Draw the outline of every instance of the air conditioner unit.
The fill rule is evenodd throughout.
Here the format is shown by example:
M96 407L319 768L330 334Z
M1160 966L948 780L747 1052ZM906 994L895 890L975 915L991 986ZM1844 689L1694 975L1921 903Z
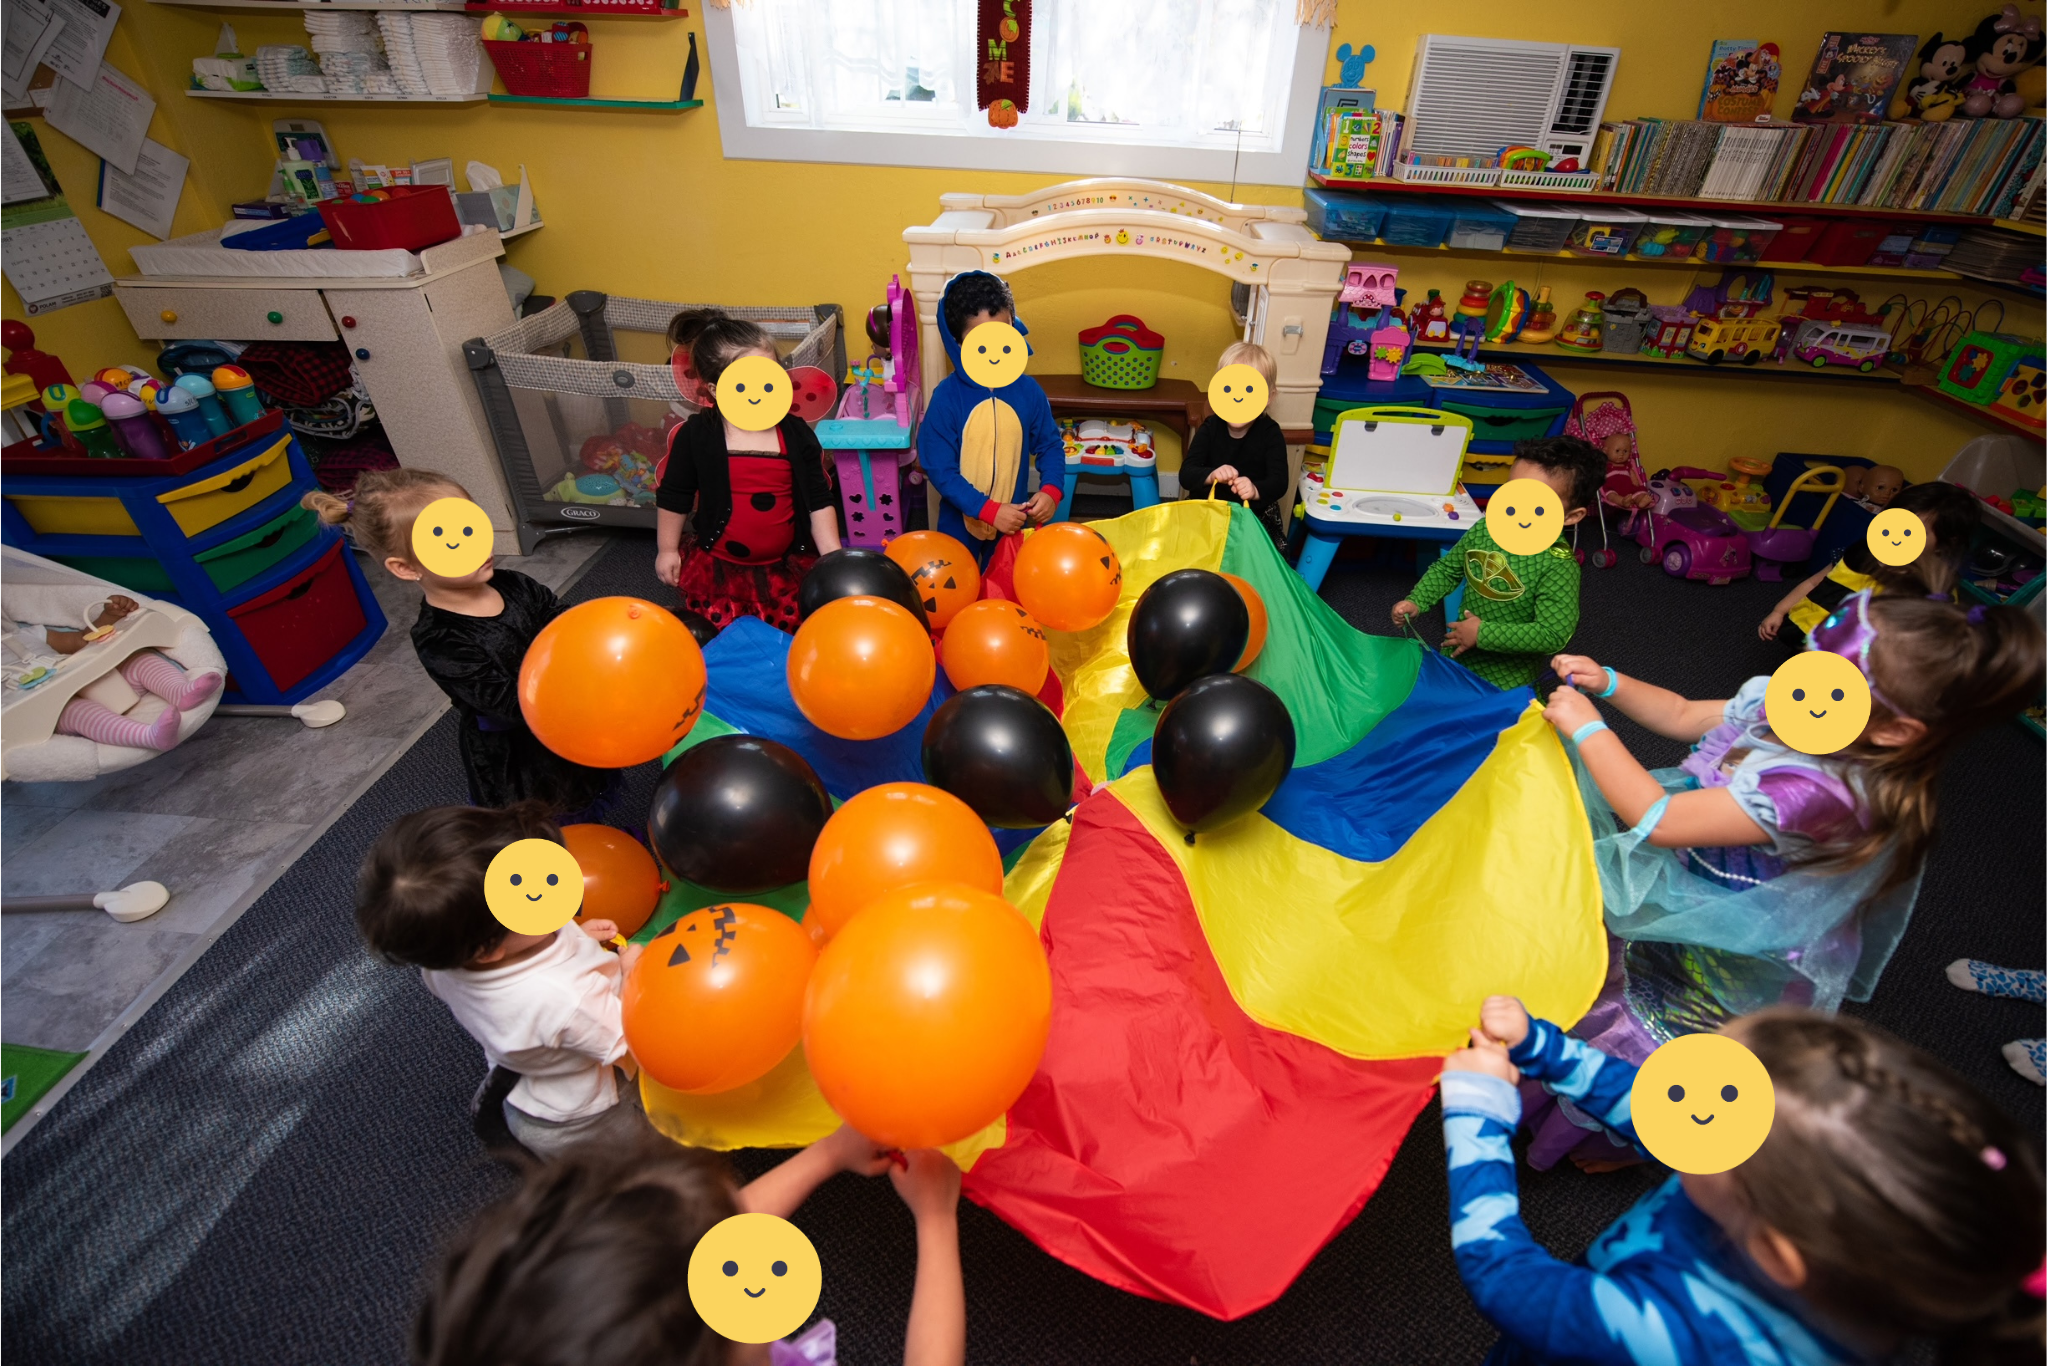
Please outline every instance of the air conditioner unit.
M1491 157L1510 145L1532 146L1560 158L1577 157L1583 166L1590 156L1619 58L1619 49L1425 34L1420 40L1408 98L1408 129L1402 151L1436 155Z

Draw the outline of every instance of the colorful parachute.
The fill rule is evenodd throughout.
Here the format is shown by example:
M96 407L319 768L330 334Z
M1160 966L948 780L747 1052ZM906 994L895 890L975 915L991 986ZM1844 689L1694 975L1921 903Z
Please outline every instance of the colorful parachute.
M1607 958L1590 832L1566 756L1526 690L1502 693L1414 642L1353 631L1283 563L1250 513L1215 502L1185 502L1096 524L1122 557L1125 593L1112 617L1091 631L1055 637L1054 661L1078 763L1096 787L1064 821L1012 848L1008 898L1040 926L1055 983L1052 1033L1040 1071L1005 1120L954 1148L969 1194L1057 1257L1112 1285L1230 1319L1269 1304L1372 1195L1435 1081L1440 1055L1463 1042L1486 994L1517 994L1537 1015L1574 1022L1601 987ZM1226 570L1254 584L1272 622L1266 648L1248 672L1282 696L1298 729L1297 767L1263 812L1186 845L1146 764L1154 718L1122 647L1131 604L1160 574L1188 566ZM837 741L807 724L789 699L782 672L789 636L744 618L711 643L708 709L691 742L733 727L777 739L806 755L836 799L885 781L918 780L923 716L897 735L870 742ZM674 1138L711 1147L798 1145L837 1124L809 1078L799 1049L768 1078L723 1096L681 1096L642 1081L649 1114ZM671 891L642 938L715 895L683 884ZM797 916L807 901L801 885L759 898ZM941 673L932 707L950 691Z

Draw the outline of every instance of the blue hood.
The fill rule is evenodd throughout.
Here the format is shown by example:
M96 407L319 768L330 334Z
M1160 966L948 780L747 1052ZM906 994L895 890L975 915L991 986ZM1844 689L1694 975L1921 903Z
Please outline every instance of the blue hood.
M956 376L963 373L959 349L960 340L952 335L946 316L945 300L955 286L964 280L979 276L994 279L999 278L986 271L962 272L948 281L942 294L938 318L938 327L944 348ZM1021 318L1014 315L1014 306L1012 324L1018 332L1028 338L1028 329ZM1027 341L1027 354L1032 354L1029 349Z

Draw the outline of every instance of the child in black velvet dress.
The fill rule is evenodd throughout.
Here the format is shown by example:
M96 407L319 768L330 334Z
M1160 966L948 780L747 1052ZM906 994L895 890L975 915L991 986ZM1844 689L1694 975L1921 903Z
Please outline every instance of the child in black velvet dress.
M422 667L458 707L459 747L473 805L499 808L529 798L546 802L568 824L601 819L622 786L618 771L581 766L550 752L526 726L516 697L519 669L530 643L564 606L550 589L524 574L496 567L488 560L470 576L448 578L432 574L414 560L411 549L412 521L434 499L469 496L445 476L422 470L398 469L364 474L350 503L323 492L308 493L303 502L329 524L348 526L355 540L396 577L419 583L425 598L411 634Z

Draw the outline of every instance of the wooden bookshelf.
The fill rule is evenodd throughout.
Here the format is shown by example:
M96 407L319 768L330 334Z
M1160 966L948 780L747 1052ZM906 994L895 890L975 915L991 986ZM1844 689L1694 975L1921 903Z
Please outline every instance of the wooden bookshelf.
M1868 218L1939 222L1956 226L1992 224L1993 218L1921 209L1902 209L1802 202L1746 201L1591 192L1474 186L1422 185L1386 178L1361 181L1334 179L1313 171L1309 177L1319 187L1340 191L1365 191L1398 195L1446 195L1493 199L1553 201L1570 204L1583 203L1635 208L1675 208L1698 213L1769 217L1774 214L1832 218ZM2041 229L2003 222L1999 224L2039 233Z
M1691 257L1670 258L1589 256L1563 251L1550 253L1523 251L1510 248L1494 251L1443 246L1429 247L1324 237L1325 241L1339 241L1359 252L1435 255L1447 258L1484 261L1549 263L1553 262L1597 268L1636 267L1698 271L1752 271L1783 275L1830 274L1872 278L1959 282L2028 294L2024 286L1979 279L1949 271L1876 266L1841 266L1807 262L1755 262L1725 263L1707 262Z

